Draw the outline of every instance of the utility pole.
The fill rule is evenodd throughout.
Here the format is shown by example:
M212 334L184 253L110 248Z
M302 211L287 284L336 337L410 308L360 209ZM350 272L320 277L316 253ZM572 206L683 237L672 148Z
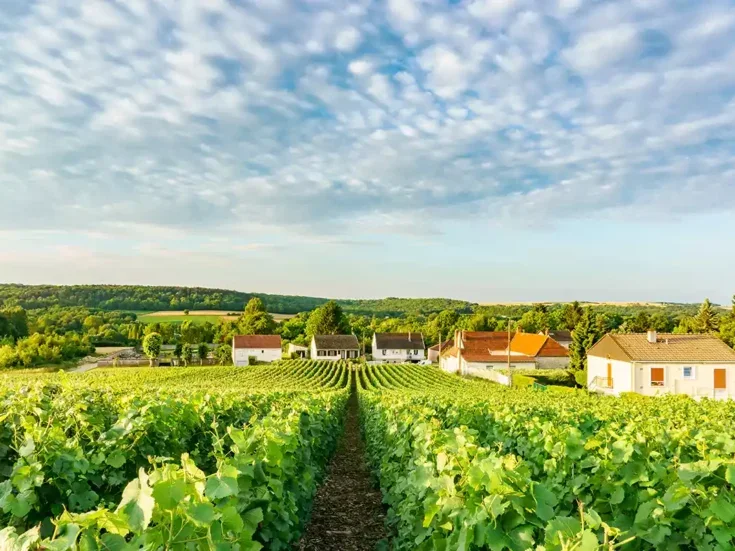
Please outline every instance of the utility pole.
M508 316L508 334L507 357L507 365L509 381L509 387L512 388L513 384L511 368L510 354L511 338L511 320Z

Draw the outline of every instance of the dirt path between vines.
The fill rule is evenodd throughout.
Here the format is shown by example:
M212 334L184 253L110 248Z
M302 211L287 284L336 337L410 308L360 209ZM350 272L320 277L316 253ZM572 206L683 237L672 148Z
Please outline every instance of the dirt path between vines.
M381 493L373 487L365 457L365 452L359 429L357 393L354 388L348 402L344 435L341 439L325 480L316 494L311 520L301 541L293 547L301 551L372 551L376 549L388 549L386 529L384 525L385 517Z

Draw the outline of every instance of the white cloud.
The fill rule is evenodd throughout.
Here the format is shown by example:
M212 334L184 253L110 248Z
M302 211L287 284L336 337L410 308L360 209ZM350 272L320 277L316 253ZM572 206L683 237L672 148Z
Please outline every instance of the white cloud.
M571 66L582 73L593 72L622 60L638 51L640 44L638 38L638 30L633 25L623 24L611 28L592 31L584 34L579 37L573 47L565 50L564 56Z
M335 47L339 50L347 52L353 51L359 44L361 39L361 36L359 31L353 27L349 27L338 32L335 39Z
M359 60L355 60L349 63L348 70L353 74L359 76L365 75L371 73L373 70L373 64L367 60L361 59Z
M416 1L417 0L388 0L388 9L391 16L397 19L399 23L415 23L421 18L421 12Z
M442 45L435 45L424 50L419 57L419 62L424 71L428 72L428 85L438 95L445 98L454 98L466 89L471 70L456 52Z

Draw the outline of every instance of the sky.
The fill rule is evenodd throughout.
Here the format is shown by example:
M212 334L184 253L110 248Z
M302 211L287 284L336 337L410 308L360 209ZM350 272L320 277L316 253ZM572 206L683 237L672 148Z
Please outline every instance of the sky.
M552 300L731 301L735 280L735 2L666 0L383 0L123 0L0 0L0 281L23 283L104 283L194 285L263 292L334 297L441 296L482 302Z

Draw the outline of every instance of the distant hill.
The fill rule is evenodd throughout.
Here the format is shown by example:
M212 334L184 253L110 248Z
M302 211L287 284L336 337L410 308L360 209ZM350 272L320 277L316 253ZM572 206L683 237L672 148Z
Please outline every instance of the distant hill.
M269 312L280 314L293 314L312 310L328 301L327 298L240 292L230 290L190 287L139 286L121 285L75 285L69 286L41 285L0 284L0 305L16 304L28 309L48 308L54 306L68 307L79 306L109 310L148 311L212 310L241 311L252 297L260 297ZM449 299L421 299L388 298L384 299L337 300L346 312L367 315L387 316L428 314L448 309L470 312L474 305L468 302Z

